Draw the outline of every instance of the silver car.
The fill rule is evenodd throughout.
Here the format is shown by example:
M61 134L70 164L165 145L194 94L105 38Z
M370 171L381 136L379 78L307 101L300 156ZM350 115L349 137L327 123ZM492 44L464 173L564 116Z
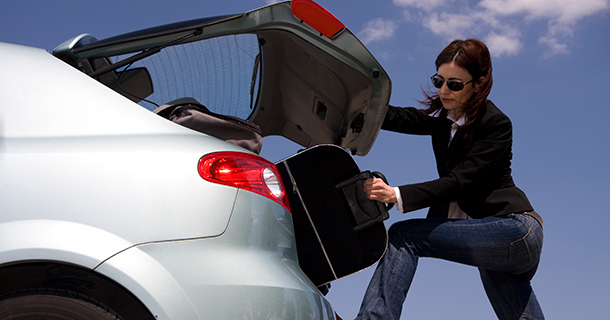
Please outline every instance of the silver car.
M42 49L0 43L0 283L0 318L22 319L41 314L52 319L226 319L335 319L331 305L299 267L289 204L275 165L257 155L260 145L247 149L249 145L192 129L161 115L163 110L183 100L202 105L212 113L254 124L252 131L263 136L280 135L305 147L333 143L361 156L367 154L379 131L390 95L390 81L381 66L353 34L331 14L311 0L296 0L267 6L246 13L194 20L138 31L103 40L84 34L64 42L50 54Z

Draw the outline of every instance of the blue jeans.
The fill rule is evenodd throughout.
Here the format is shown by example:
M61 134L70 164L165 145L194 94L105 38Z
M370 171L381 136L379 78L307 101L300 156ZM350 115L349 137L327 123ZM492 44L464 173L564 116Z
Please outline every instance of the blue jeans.
M482 219L454 220L446 219L413 219L395 223L389 230L389 241L388 248L383 258L379 263L367 290L357 319L399 319L403 304L415 273L419 257L433 257L478 267L485 290L496 314L500 320L519 319L545 319L530 283L538 265L543 241L542 226L534 217L524 214L510 214L502 217L489 217Z

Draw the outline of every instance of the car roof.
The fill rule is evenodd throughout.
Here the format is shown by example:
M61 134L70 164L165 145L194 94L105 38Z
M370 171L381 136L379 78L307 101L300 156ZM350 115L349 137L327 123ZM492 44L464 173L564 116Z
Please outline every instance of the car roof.
M255 34L259 40L261 55L260 93L248 119L260 125L264 136L281 135L305 147L321 144L333 144L341 146L358 155L365 155L370 149L380 129L389 102L391 83L389 77L375 58L350 30L346 28L330 13L310 0L296 0L273 4L241 14L228 15L191 20L136 31L101 40L85 34L65 42L54 50L53 54L76 67L84 60L138 52L142 54L175 43L188 43L226 35ZM312 16L323 16L334 24L330 35Z

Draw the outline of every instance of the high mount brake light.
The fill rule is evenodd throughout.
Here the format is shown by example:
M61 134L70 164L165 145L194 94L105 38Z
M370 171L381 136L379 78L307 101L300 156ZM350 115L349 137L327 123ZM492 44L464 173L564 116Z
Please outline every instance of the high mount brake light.
M292 0L292 4L291 11L296 17L305 22L315 29L329 38L335 35L342 30L345 29L345 25L332 14L320 5L311 0Z
M198 165L198 171L201 177L206 180L211 182L247 190L262 195L275 201L290 211L290 207L283 183L282 183L279 172L274 164L258 156L250 154L238 152L220 152L206 155L201 158Z

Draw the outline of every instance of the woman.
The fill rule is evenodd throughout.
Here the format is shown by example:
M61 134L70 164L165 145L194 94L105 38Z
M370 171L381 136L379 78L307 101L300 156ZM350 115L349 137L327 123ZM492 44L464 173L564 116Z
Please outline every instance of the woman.
M364 186L367 198L395 204L400 212L407 212L429 207L427 219L414 219L399 222L390 227L388 249L379 264L368 287L357 319L399 319L402 307L415 272L419 257L434 257L478 267L486 293L499 319L544 319L543 315L530 283L538 265L542 244L542 219L534 211L525 194L515 186L511 177L512 139L512 126L510 120L487 98L492 86L492 70L490 54L484 43L475 39L454 41L440 53L436 61L437 72L432 78L432 83L438 90L438 94L427 96L424 103L430 107L426 110L389 106L382 129L408 134L431 135L439 178L428 182L400 186L395 188L389 186L380 179L368 179Z

